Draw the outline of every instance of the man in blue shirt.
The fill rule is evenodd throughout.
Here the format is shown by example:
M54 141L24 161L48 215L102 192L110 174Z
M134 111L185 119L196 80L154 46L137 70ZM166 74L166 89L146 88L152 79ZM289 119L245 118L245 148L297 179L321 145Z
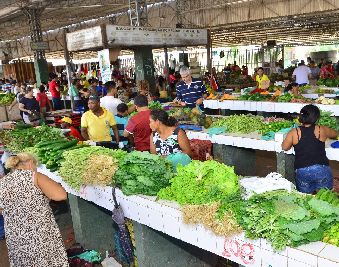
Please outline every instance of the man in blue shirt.
M201 80L192 78L189 68L187 66L183 66L180 70L180 74L182 79L177 85L176 90L176 95L177 99L182 106L185 106L190 108L194 108L197 106L201 106L199 107L203 108L203 102L204 98L206 98L208 94L208 92L205 86Z

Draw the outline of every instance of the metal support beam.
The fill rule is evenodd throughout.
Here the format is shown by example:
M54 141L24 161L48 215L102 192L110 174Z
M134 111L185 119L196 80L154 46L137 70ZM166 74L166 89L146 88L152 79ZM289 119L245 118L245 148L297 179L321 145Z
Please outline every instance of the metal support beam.
M206 47L207 51L207 68L210 73L212 73L212 43L211 34L210 30L207 31L208 37L208 42Z
M147 6L147 2L144 0L129 0L129 6L130 22L131 26L147 26L148 22Z
M32 7L34 8L28 7L24 7L23 6L22 11L28 19L29 21L30 31L31 41L34 42L39 42L43 41L41 25L41 17L43 10L44 12L44 7ZM35 51L34 52L34 58L37 59L45 59L45 51L43 50L37 50Z

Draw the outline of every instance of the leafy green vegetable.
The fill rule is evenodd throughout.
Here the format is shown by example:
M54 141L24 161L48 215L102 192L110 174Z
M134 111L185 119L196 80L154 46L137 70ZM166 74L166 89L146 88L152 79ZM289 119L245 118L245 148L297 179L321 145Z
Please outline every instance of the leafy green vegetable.
M148 105L149 109L158 109L162 110L163 108L163 107L160 102L156 101L151 101Z
M118 169L118 162L128 153L121 150L114 150L98 146L90 146L74 150L65 151L63 154L64 159L59 170L59 173L63 180L73 188L79 190L81 185L85 184L100 185L109 185L112 183L113 177L115 170L108 170L108 173L112 173L110 177L107 178L106 168L107 170L113 165L114 169ZM104 181L100 176L101 174L105 177ZM106 157L94 157L96 156L108 156ZM109 162L109 166L104 165Z
M211 127L223 127L228 131L226 132L235 133L249 133L262 130L263 124L263 118L259 116L240 114L242 115L233 115L225 117L222 118L213 123Z
M339 215L339 208L332 205L325 201L314 198L312 198L308 203L312 209L318 213L322 216L328 216L334 214Z
M18 129L3 131L0 132L0 138L1 142L5 145L7 149L13 152L22 152L25 148L33 146L42 141L52 140L56 140L65 139L60 129L55 128L44 125L43 126L34 128Z
M137 194L152 195L156 195L159 190L169 185L169 181L172 177L172 166L170 162L160 156L151 154L146 152L133 151L126 156L119 164L119 169L116 173L114 177L117 183L121 188L124 194L128 195Z
M212 160L203 162L193 161L185 166L177 166L177 174L171 181L171 186L160 190L158 196L163 199L174 200L181 204L203 204L221 200L230 195L237 193L239 190L238 176L234 172L234 168Z
M289 229L289 230L298 235L302 235L311 231L314 229L317 229L320 225L320 220L316 219L314 219L312 220L307 221L292 223L290 223L286 225L285 224L285 228Z

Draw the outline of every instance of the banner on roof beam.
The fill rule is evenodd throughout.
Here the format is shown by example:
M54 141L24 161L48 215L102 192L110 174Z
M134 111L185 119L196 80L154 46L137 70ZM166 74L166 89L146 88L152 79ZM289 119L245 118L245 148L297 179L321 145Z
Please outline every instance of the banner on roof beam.
M66 34L67 46L68 50L71 51L75 51L86 50L104 46L103 45L103 40L102 36L101 27L99 26L81 30L69 33Z
M106 29L108 44L111 46L119 45L117 46L130 46L147 45L160 47L163 46L179 46L202 45L207 45L208 41L208 35L206 29L193 29L171 28L160 28L140 27L124 26L110 25L106 25Z
M110 54L109 49L103 49L105 50L98 51L98 57L99 65L101 72L100 71L101 76L101 80L103 84L111 80L111 76L110 61Z

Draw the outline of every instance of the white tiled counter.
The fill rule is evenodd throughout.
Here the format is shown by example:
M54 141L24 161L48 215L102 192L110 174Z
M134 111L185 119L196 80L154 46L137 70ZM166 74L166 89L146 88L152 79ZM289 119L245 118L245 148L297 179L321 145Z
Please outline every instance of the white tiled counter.
M205 100L204 103L205 108L214 109L242 110L247 111L271 112L294 113L299 113L302 107L309 103L285 103L273 102L265 101L267 102L253 101L231 100L217 101L219 100ZM339 105L332 105L314 104L324 111L328 111L332 112L332 116L339 116Z
M275 140L269 140L269 141L251 138L245 137L238 137L224 134L214 135L210 136L210 135L204 132L186 131L188 138L191 139L208 140L216 144L220 144L252 149L259 150L279 152L283 152L289 154L294 154L293 148L290 150L285 152L281 148L283 138L283 134L276 134ZM326 153L329 160L339 161L339 150L331 147L326 147Z
M278 252L274 252L272 248L264 239L254 240L248 239L242 234L229 238L215 235L214 233L200 225L187 225L183 223L182 216L177 203L165 201L155 201L156 197L149 197L141 195L135 196L125 196L120 190L116 190L117 200L121 205L126 217L142 224L210 252L231 260L245 266L280 267L339 267L339 248L322 242L316 242L301 246L297 248L287 248L283 251ZM65 184L62 180L56 173L52 173L43 166L40 166L38 171L42 172L63 185L67 192L95 204L108 210L113 210L112 187L103 187L83 186L78 193Z

